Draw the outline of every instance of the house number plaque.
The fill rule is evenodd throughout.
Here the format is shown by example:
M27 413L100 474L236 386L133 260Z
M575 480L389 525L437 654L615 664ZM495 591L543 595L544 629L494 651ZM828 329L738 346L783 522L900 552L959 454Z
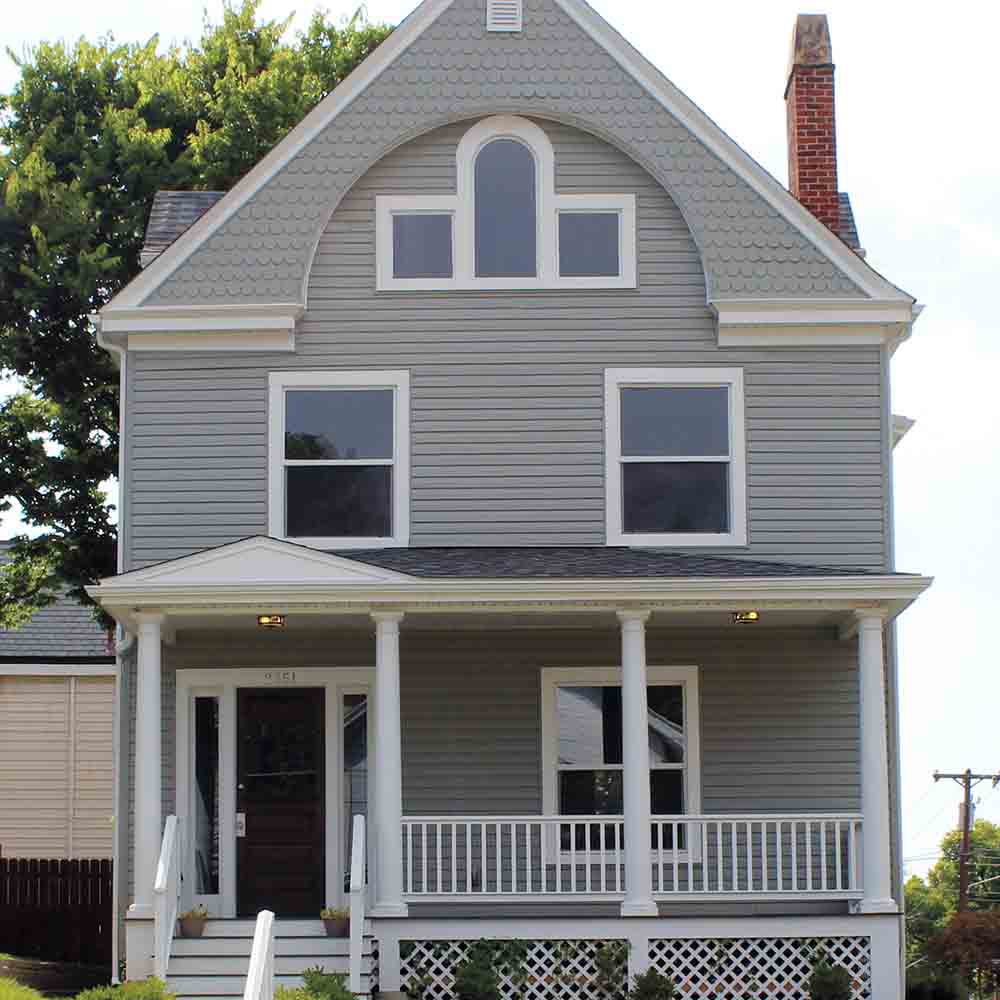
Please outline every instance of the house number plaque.
M292 670L285 670L283 671L269 671L264 674L264 680L268 683L288 683L296 681L296 671Z

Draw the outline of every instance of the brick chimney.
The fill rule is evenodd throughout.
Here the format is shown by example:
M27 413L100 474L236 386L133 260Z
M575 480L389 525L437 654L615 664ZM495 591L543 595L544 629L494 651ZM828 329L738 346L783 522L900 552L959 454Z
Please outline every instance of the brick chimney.
M801 14L797 17L792 39L788 78L785 94L786 102L790 192L822 222L836 234L840 235L840 212L838 188L834 93L834 68L827 15Z

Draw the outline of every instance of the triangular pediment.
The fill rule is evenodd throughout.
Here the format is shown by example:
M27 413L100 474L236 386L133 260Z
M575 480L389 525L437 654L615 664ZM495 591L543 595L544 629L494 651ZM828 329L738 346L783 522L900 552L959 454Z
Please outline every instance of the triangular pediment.
M263 536L258 536L128 573L102 582L111 589L144 585L159 587L238 586L299 584L338 585L391 583L413 580L409 576L376 567L342 556Z

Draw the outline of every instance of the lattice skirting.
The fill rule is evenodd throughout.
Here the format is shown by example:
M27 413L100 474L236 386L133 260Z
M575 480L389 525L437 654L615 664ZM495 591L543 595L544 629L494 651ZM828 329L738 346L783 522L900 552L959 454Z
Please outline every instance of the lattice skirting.
M821 950L831 963L846 968L854 982L854 1000L870 997L871 945L869 937L831 937L827 938L786 938L682 939L650 940L650 964L673 979L680 997L708 997L714 1000L744 1000L748 998L766 997L770 1000L797 1000L808 995L806 988L814 958Z
M854 980L854 1000L870 997L871 967L871 945L868 936L816 938L650 939L649 964L673 979L679 998L715 1000L758 1000L801 1000L805 995L813 958L822 950L831 963L845 967ZM605 1000L598 959L607 942L592 940L532 940L517 973L505 966L500 974L503 1000ZM425 1000L450 1000L453 996L455 970L466 958L473 941L401 941L401 977L404 990ZM621 987L625 976L624 963L604 962L606 967L621 969ZM624 942L610 942L622 959L625 955Z

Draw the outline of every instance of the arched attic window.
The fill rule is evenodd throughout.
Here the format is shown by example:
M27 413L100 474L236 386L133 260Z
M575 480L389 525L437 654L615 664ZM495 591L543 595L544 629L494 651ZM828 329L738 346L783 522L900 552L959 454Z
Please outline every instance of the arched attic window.
M538 124L517 116L495 116L475 123L460 140L456 153L457 182L455 196L379 196L376 200L377 230L377 290L463 290L563 288L634 288L636 284L635 194L559 194L555 188L555 156L549 137Z

